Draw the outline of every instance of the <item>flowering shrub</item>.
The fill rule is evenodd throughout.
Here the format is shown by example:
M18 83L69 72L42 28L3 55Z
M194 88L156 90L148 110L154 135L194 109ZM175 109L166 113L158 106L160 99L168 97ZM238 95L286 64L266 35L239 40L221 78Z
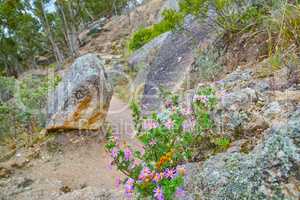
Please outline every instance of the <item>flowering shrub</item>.
M179 198L184 195L184 191L182 187L184 180L185 168L181 165L191 160L195 152L193 147L195 138L200 137L210 130L214 126L209 116L209 111L213 108L216 103L215 93L213 89L209 87L202 87L195 96L191 105L184 103L179 103L179 96L171 95L166 95L164 107L160 113L154 113L149 117L142 118L140 114L140 109L134 102L131 107L133 110L133 115L138 138L143 145L143 148L135 151L128 144L121 144L118 138L111 136L106 147L113 159L113 164L128 177L125 182L125 192L127 197L132 197L135 193L138 198L144 199L148 197L158 200L172 200L175 196Z

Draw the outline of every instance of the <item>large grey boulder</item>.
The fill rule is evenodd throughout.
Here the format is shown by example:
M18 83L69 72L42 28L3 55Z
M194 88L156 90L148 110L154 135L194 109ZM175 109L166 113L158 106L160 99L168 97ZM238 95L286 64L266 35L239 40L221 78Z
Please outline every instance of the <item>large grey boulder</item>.
M158 95L160 86L167 89L173 91L180 87L183 82L188 75L192 64L194 63L194 53L193 49L201 44L213 41L215 30L212 29L210 19L204 22L200 22L191 16L186 16L183 30L171 32L163 42L156 56L150 65L144 89L144 92L142 100L143 112L145 113L155 111L159 109L161 105L161 102Z
M228 151L212 157L201 165L197 164L187 164L187 176L185 182L185 189L188 190L186 199L199 199L199 197L204 200L260 200L272 199L299 200L300 162L300 109L292 114L287 120L281 124L277 124L267 131L265 137L260 144L255 147L249 154L244 154L229 149Z
M49 96L47 130L69 129L92 130L96 130L100 128L104 122L113 92L112 87L107 79L106 73L105 73L102 61L94 54L87 54L77 59L67 72L63 78L63 80L58 86L56 90Z
M167 37L171 34L170 32L166 32L155 38L153 40L146 44L144 46L137 50L129 57L128 62L129 65L132 69L137 71L138 70L141 68L150 64L151 60L153 60L159 51L163 43Z

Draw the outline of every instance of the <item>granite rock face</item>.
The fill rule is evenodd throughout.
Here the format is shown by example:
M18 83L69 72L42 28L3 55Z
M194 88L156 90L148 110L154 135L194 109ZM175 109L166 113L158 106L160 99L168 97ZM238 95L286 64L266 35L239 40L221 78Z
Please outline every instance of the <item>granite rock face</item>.
M276 124L265 132L265 137L260 144L255 147L249 154L243 154L238 152L228 151L212 157L201 165L197 164L187 164L188 171L185 183L185 189L190 193L185 199L195 199L200 198L206 200L222 200L226 199L235 200L251 199L255 200L276 199L284 199L295 200L299 199L300 169L300 111L298 108L288 119L286 123Z
M139 70L142 65L149 65L151 60L155 59L154 58L157 54L163 43L168 36L168 35L172 34L170 32L166 32L155 38L153 40L146 44L142 47L134 52L130 57L128 60L128 63L130 67L134 70Z
M201 23L196 19L188 15L185 19L183 30L170 32L164 40L156 56L150 64L149 71L147 75L142 102L143 109L144 113L154 111L160 109L161 102L158 96L158 92L160 87L173 91L180 86L187 76L194 59L193 49L199 45L212 40L214 30L211 28L209 20Z
M113 91L105 73L102 61L94 54L87 54L77 59L64 76L62 81L54 92L49 96L47 130L56 130L60 129L65 130L75 129L86 130L96 130L100 128L104 121L108 110Z

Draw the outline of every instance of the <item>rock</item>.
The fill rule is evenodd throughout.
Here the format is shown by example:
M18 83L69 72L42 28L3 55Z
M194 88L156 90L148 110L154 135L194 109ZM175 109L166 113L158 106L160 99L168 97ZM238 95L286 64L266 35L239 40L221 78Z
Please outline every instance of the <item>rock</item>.
M149 65L152 59L154 59L166 38L172 33L170 32L166 32L157 37L133 53L128 60L128 63L132 70L137 71L142 67L140 66L145 66Z
M129 78L128 76L125 72L124 70L124 66L121 64L115 64L111 69L107 69L108 80L109 80L111 84L115 87L116 86L121 82L124 82L129 81L127 82L131 81L127 79Z
M300 109L287 119L287 123L277 124L270 129L266 131L266 138L248 154L235 153L228 151L212 157L201 165L197 164L187 164L187 175L185 182L185 188L189 194L185 199L196 199L199 197L204 200L221 200L228 199L232 200L251 199L255 200L278 199L299 200L300 166L300 154L299 150L300 146Z
M49 131L62 129L63 130L79 129L84 130L98 130L102 125L105 119L112 95L112 87L109 83L101 61L95 54L87 54L75 60L74 64L70 68L66 73L61 83L58 85L56 90L49 96L47 130Z
M76 190L72 192L65 194L59 197L57 200L116 200L120 199L119 200L123 199L121 195L122 194L113 193L113 192L97 188L90 187L86 187L86 188L80 190Z
M32 177L23 177L24 173L23 175L22 173L17 176L12 176L11 178L7 179L3 179L3 181L2 182L0 178L0 199L7 200L14 200L18 199L27 200L42 200L57 199L61 194L62 193L58 190L63 185L59 181L55 181L51 180L46 177L42 179L32 179Z
M265 118L271 120L269 119L273 119L277 116L281 114L282 110L281 106L280 106L279 102L273 102L268 105L267 106L263 114Z
M32 190L31 185L35 182L31 179L26 177L14 177L4 180L6 181L0 182L0 199L11 200L17 199L16 196L17 195L24 192ZM27 198L28 200L30 199L28 198Z
M210 26L208 22L198 23L200 22L189 15L186 16L184 26L182 31L174 31L167 35L162 44L157 55L151 64L150 63L149 71L145 85L144 90L142 101L143 111L144 113L154 111L160 109L161 101L158 96L159 87L163 87L166 89L173 91L177 89L181 86L185 79L188 74L190 68L194 61L193 48L197 46L200 43L206 42L211 40L214 36L213 31Z
M79 35L79 41L81 46L83 46L92 40L92 35L100 33L103 29L103 27L107 21L107 18L103 17L99 19L88 25L86 29L82 31Z
M62 186L60 189L60 191L64 193L68 193L72 191L72 189L68 186Z
M250 88L246 88L231 93L220 95L220 101L217 107L213 113L213 117L217 128L220 133L231 135L238 137L244 132L244 128L253 118L254 113L251 110L252 107L255 107L255 103L257 100L257 96L256 91Z
M221 106L224 108L234 110L243 106L246 106L253 102L257 101L257 98L256 91L250 88L246 88L232 93L230 93L228 94L223 97L221 101Z
M12 171L4 167L1 167L0 165L0 178L8 178L12 173Z

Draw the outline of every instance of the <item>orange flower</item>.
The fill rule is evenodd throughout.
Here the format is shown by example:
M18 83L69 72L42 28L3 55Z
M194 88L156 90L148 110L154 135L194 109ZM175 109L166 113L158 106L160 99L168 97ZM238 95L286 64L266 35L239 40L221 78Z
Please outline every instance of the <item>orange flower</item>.
M159 168L157 169L161 168L161 166L167 162L171 161L173 153L172 149L171 151L166 154L167 155L162 156L156 164L156 168Z

